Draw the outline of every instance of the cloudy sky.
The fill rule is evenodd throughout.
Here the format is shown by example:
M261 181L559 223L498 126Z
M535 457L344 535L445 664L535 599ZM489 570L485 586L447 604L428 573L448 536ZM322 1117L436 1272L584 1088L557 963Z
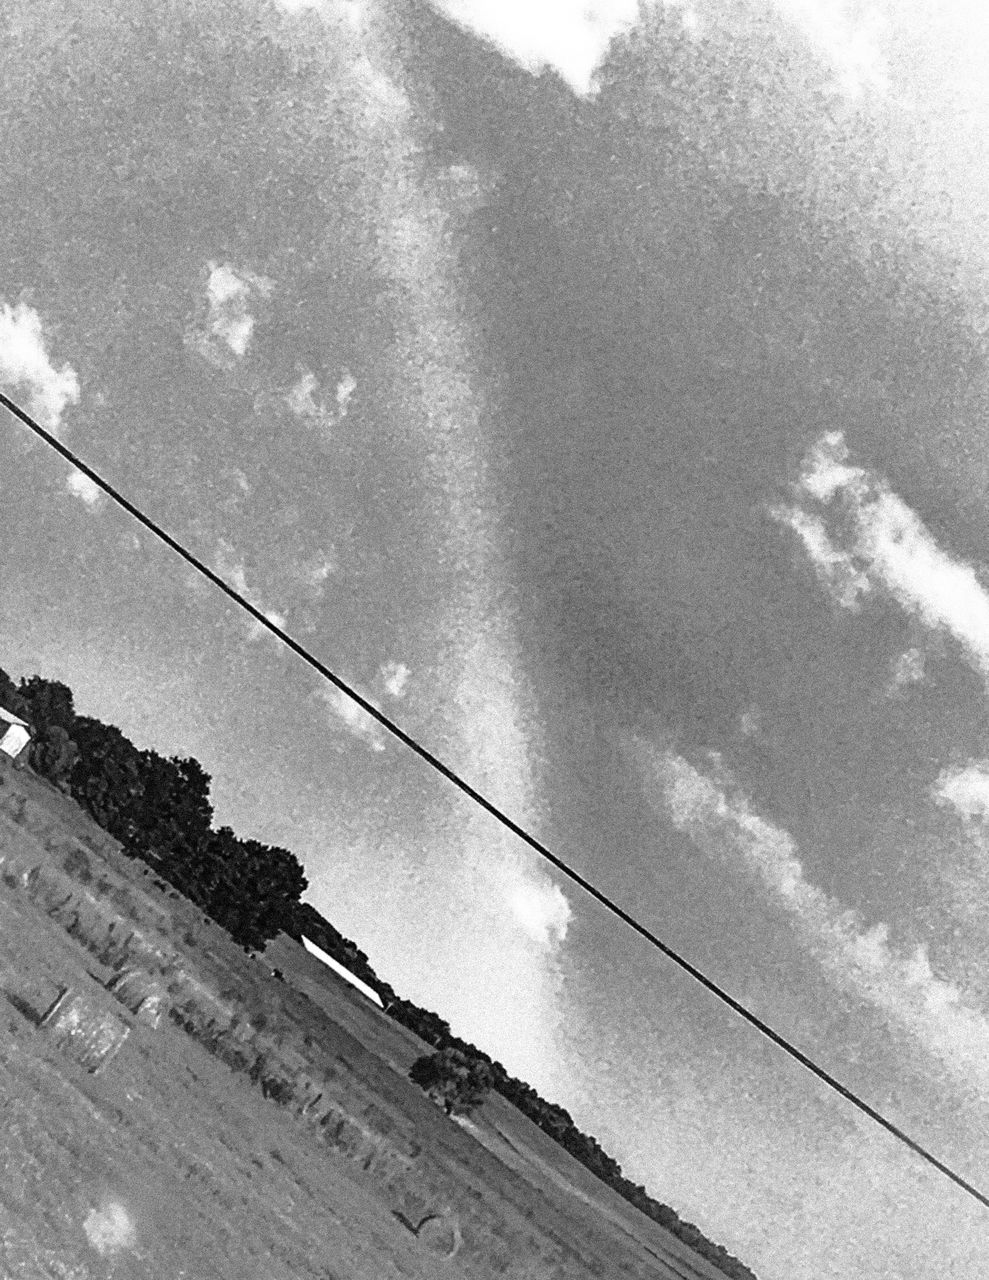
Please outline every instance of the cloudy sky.
M989 1160L989 509L988 12L973 0L594 0L8 0L1 11L0 378L3 388L271 618L693 962L978 1186ZM120 725L138 744L197 757L212 775L217 819L301 856L316 905L366 950L381 975L568 1109L637 1179L770 1280L984 1275L989 1214L821 1086L510 837L119 511L93 484L10 420L0 428L2 667L67 680L82 711Z

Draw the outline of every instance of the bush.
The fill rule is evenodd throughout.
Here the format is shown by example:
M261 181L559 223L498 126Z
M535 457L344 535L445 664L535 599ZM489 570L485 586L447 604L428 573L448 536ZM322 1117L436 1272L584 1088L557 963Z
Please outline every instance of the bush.
M489 1095L492 1085L492 1075L490 1064L454 1048L448 1048L430 1055L425 1055L416 1060L409 1072L410 1079L421 1087L436 1104L443 1107L447 1115L470 1115L480 1107Z

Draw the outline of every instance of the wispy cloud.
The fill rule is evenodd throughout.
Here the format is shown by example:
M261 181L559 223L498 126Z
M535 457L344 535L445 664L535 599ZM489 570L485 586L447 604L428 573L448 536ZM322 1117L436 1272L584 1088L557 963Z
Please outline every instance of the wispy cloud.
M281 629L285 629L287 622L286 615L263 605L258 596L249 586L245 566L236 559L235 551L231 543L220 538L214 560L213 570L219 575L240 595L263 614L268 620ZM247 638L252 642L268 636L278 644L278 639L258 619L252 618L247 623Z
M505 896L513 919L526 935L543 949L551 949L565 940L573 910L566 896L560 888L543 877L527 876L520 867L512 867L509 873L510 877Z
M923 683L926 672L926 664L924 650L913 646L898 656L893 665L893 669L887 691L890 696L895 696L908 686Z
M210 261L207 267L204 307L198 319L187 332L186 339L207 361L221 368L230 368L245 355L256 321L250 307L258 299L268 297L273 287L273 281L243 269L238 269L229 264Z
M68 363L56 369L47 351L41 316L34 310L22 302L13 307L0 303L0 384L13 396L18 392L26 393L26 410L46 429L57 435L62 423L62 417L67 406L78 402L80 395L79 381L76 373Z
M595 91L595 72L614 37L633 27L640 17L639 0L545 0L536 8L522 0L436 0L438 6L455 22L490 41L526 69L536 73L551 67L581 96ZM888 22L876 8L864 7L849 0L773 0L780 19L799 32L832 76L832 92L854 100L869 94L886 98L892 89L886 52ZM658 0L666 8L679 13L686 34L697 36L705 23L719 22L718 6L703 0Z
M327 685L320 690L320 696L330 712L332 721L341 725L354 737L376 752L384 751L386 743L384 731L378 721L350 696L334 686ZM368 696L367 701L380 710L380 703L375 699Z
M614 36L632 27L639 15L639 0L545 0L537 6L520 0L439 0L438 5L453 21L495 44L523 67L534 72L551 67L581 96L594 91L594 73Z
M776 11L801 33L834 76L833 90L855 100L870 92L882 98L891 90L887 59L883 49L889 26L888 21L874 8L863 8L846 0L774 0Z
M253 619L248 625L248 640L255 641L266 637L270 637L277 642L278 638L274 636L260 621ZM262 612L267 620L275 626L282 630L286 628L288 620L286 615L277 611L265 608Z
M964 1004L959 986L934 972L924 942L904 951L891 946L888 926L882 922L866 927L857 913L846 908L807 879L792 836L754 812L748 799L719 765L717 778L706 775L679 756L640 744L651 765L651 779L660 786L663 806L671 821L707 854L741 864L756 878L771 901L788 913L801 944L833 982L871 1004L891 1022L910 1034L919 1047L953 1073L961 1085L989 1084L989 1020L981 1010ZM975 778L956 785L955 795L965 803L977 803L979 783Z
M405 664L395 661L388 661L379 668L379 677L386 693L390 696L397 699L404 697L407 690L407 683L411 674L410 670Z
M73 469L66 481L65 487L68 492L82 501L86 506L95 511L100 509L106 501L106 496L101 488L88 476L77 469Z
M968 820L989 819L989 761L982 760L946 770L941 773L934 788L935 799L940 803L950 805L959 815Z
M349 405L358 385L356 380L348 370L343 371L334 391L334 408L320 395L320 384L315 374L308 370L303 369L298 380L285 395L285 401L292 412L298 417L309 420L325 428L331 428L346 417Z
M346 370L336 386L335 398L339 417L343 418L346 414L348 407L353 395L357 388L357 382L349 372Z
M305 596L310 604L314 604L323 598L329 578L337 572L338 567L335 559L320 552L316 558L300 566L302 577L302 585Z
M314 394L318 387L318 378L310 371L304 371L301 375L298 382L291 387L285 398L286 402L293 413L301 417L320 417L321 410L315 399Z
M842 607L857 611L861 597L872 588L868 578L860 569L851 554L836 547L832 542L824 522L819 516L796 507L776 506L769 512L779 523L787 525L799 537L819 579L832 598Z
M816 571L840 604L853 609L866 591L880 587L893 596L906 611L932 629L949 633L958 641L973 666L989 676L989 595L972 567L943 551L916 513L881 478L849 463L849 451L840 432L823 435L809 454L795 489L796 503L770 509L772 517L797 532ZM825 515L806 509L811 502L825 509Z
M738 726L741 733L746 737L755 737L761 733L763 717L761 709L753 705L743 711L739 717Z

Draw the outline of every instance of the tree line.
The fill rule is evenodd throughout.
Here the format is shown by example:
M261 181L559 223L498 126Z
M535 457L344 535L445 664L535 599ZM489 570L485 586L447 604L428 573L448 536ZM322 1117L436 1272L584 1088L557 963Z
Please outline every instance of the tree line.
M438 1051L417 1063L413 1078L451 1110L467 1111L480 1104L489 1089L495 1090L605 1183L735 1280L756 1280L751 1270L667 1206L624 1176L620 1166L592 1136L581 1131L565 1109L546 1100L483 1051L454 1035L445 1019L401 997L374 972L367 956L301 896L309 885L298 858L285 849L238 837L229 827L214 828L209 776L195 758L162 757L153 750L139 750L119 729L75 712L72 692L66 685L34 675L15 682L0 668L0 705L25 720L33 731L26 758L31 769L77 801L132 857L142 860L230 934L245 950L259 951L282 930L298 942L303 934L379 993L389 1015Z

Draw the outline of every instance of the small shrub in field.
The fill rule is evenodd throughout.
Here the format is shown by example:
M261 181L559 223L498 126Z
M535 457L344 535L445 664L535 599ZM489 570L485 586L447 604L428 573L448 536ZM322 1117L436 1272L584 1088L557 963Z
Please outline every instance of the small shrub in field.
M474 1058L455 1048L448 1048L438 1052L420 1057L412 1066L409 1072L410 1079L421 1087L436 1104L442 1106L447 1115L469 1115L482 1105L492 1088L492 1078L489 1064L482 1059Z

